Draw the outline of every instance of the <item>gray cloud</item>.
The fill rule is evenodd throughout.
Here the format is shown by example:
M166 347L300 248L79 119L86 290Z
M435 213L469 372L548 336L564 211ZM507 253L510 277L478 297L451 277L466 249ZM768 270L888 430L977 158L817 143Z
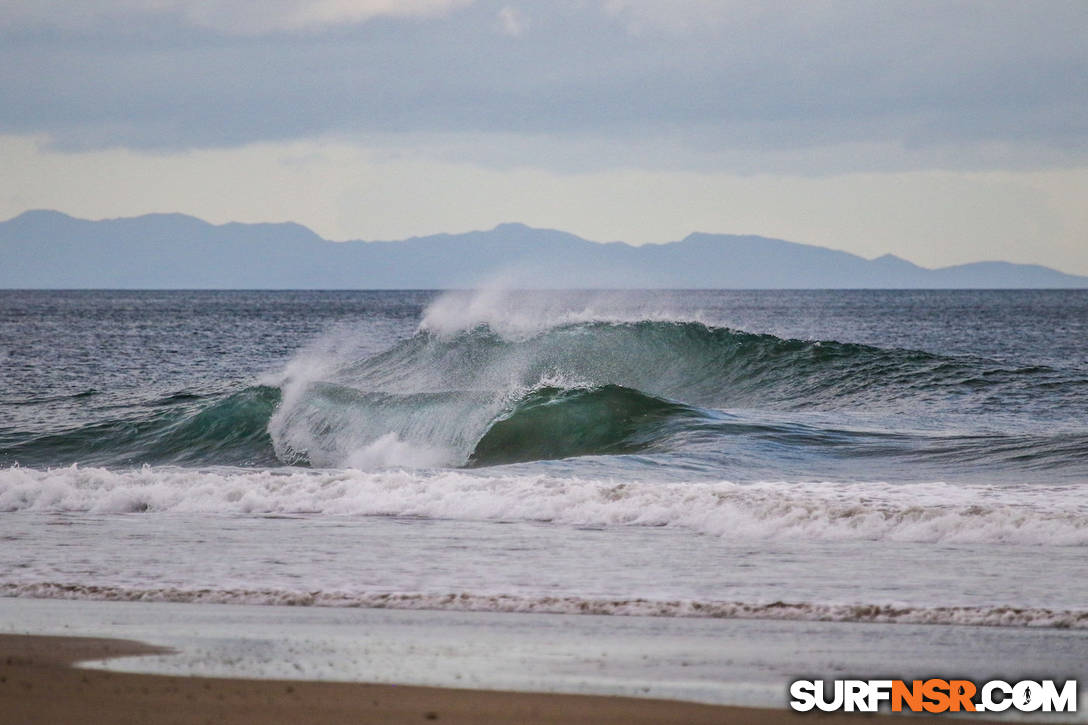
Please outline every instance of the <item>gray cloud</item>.
M46 133L61 148L131 147L170 150L331 135L377 137L392 145L424 134L474 139L452 151L482 162L564 166L564 146L580 164L707 167L751 172L767 157L782 170L812 172L877 168L1026 168L1084 164L1088 155L1088 4L1082 2L855 2L763 4L686 2L417 3L414 17L388 17L379 12L388 3L326 3L325 21L289 21L300 5L283 2L274 20L237 27L236 16L195 16L186 2L141 3L131 0L82 17L22 16L0 9L7 22L0 36L0 130L10 133ZM486 139L521 139L504 152L489 148Z
M364 22L375 17L423 17L439 15L473 0L263 0L256 6L232 0L81 0L77 3L29 2L22 0L0 0L0 22L24 27L55 28L78 32L93 28L159 16L167 16L185 24L237 35L258 35L271 32L309 30L338 24Z

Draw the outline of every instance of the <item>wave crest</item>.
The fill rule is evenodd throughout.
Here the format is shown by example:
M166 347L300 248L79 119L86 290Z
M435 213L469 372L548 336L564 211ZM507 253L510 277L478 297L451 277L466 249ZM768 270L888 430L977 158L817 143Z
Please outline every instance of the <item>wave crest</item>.
M705 425L721 419L723 409L766 410L768 419L793 413L858 409L889 415L909 411L916 417L930 408L939 413L954 405L957 413L997 413L1014 395L1029 400L1036 386L1063 384L1063 373L1047 368L1012 368L985 361L832 341L792 340L678 320L570 321L539 327L517 325L517 335L468 313L437 332L427 316L420 332L377 355L320 366L318 374L293 378L269 427L280 459L322 466L341 466L391 432L406 446L439 454L421 457L447 466L492 464L587 455L606 455L683 447L679 432L681 418L701 440L712 430L721 437L745 433L738 427ZM942 441L899 438L899 447L890 444L897 433L873 430L874 451L896 455L935 451L934 462L959 456L977 465L977 440L954 441L951 450ZM994 440L997 447L1017 446L1016 465L1050 465L1064 461L1084 465L1060 440ZM831 430L815 437L796 424L780 440L799 440L810 454L813 440L850 445L864 444L863 437ZM734 446L721 439L718 449Z

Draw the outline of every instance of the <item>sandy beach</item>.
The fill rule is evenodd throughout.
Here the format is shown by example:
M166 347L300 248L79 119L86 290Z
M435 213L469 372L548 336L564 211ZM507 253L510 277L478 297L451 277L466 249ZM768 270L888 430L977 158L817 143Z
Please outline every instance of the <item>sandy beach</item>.
M758 725L800 721L806 717L781 710L714 706L672 701L618 697L504 692L407 686L276 680L188 677L120 673L76 668L71 665L84 661L163 652L161 648L130 640L24 635L0 635L0 712L8 723L225 723L401 723L436 721L452 723L750 723ZM820 716L826 725L857 720L856 716ZM916 723L936 722L938 718L911 718Z

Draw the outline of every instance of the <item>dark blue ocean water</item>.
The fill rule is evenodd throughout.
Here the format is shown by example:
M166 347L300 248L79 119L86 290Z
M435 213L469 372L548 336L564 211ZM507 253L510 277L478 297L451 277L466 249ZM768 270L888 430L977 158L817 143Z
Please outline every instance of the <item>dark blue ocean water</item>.
M217 292L3 291L0 299L0 466L161 465L480 467L508 463L569 469L610 467L636 477L810 480L958 480L1041 483L1088 480L1088 291L822 291L582 293L285 292Z

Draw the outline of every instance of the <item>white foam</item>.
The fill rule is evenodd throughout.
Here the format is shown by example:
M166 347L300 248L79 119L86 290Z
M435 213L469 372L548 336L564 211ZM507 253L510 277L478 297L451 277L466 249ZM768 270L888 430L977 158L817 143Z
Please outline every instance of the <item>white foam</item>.
M295 409L311 385L329 375L340 364L341 354L336 350L335 335L326 335L314 341L291 360L281 374L261 380L262 384L279 387L281 391L281 400L269 421L268 430L278 458L285 461L295 461L307 448L304 442L293 447L284 442L289 420L289 412Z
M978 485L854 483L619 482L615 480L466 471L430 470L189 469L166 467L119 471L74 466L60 469L9 468L0 470L0 511L179 512L234 513L305 513L339 515L394 515L473 520L525 520L577 525L673 526L734 540L796 539L805 540L886 540L891 541L1088 546L1088 504L1077 486L982 486ZM428 455L391 438L367 455L393 462L399 456Z
M425 446L404 441L393 431L380 437L372 443L350 453L345 464L350 467L365 470L372 470L397 467L424 468L440 466L455 458L456 453L438 448Z
M421 593L296 591L283 589L189 589L181 587L146 588L37 582L33 583L0 583L0 596L34 598L123 601L339 607L497 612L502 613L539 613L737 619L758 619L908 624L927 624L1088 629L1088 610L1057 610L1038 607L982 606L900 606L889 604L835 604L796 602L746 602L618 598L612 599L574 596L534 596L461 592L443 593Z
M646 299L615 292L603 292L588 296L575 302L563 297L526 294L499 286L489 286L469 292L453 291L442 294L430 304L422 315L418 330L447 338L483 325L507 339L520 340L559 326L592 322L628 323L645 321L708 322L702 313L689 311L682 312L658 299L650 301L657 306L648 306Z

